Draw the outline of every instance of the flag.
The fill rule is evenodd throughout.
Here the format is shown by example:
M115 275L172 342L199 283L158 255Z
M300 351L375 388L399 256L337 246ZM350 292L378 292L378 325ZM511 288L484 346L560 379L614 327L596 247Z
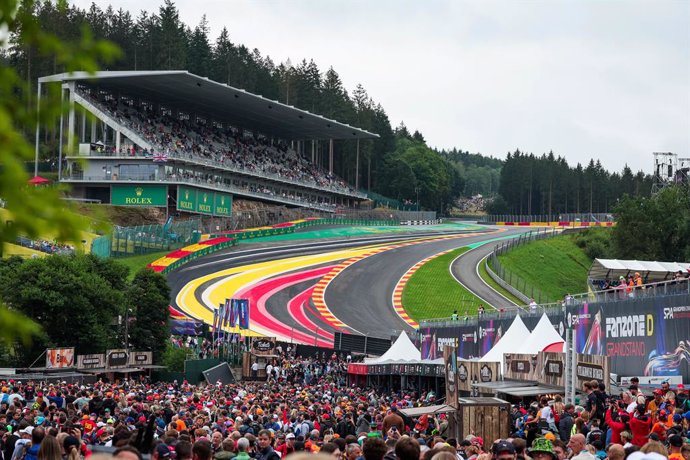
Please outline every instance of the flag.
M239 329L249 329L250 320L249 315L250 317L249 304L248 299L238 299L238 305L239 305L238 309Z
M223 327L223 323L225 311L225 306L224 302L219 304L218 313L219 311L218 318L218 325L219 331L222 331Z
M230 323L231 311L232 310L231 305L231 301L230 299L226 299L225 304L225 312L224 323L224 327L228 327L229 323Z
M218 310L214 310L213 323L213 325L212 332L215 333L217 328L218 318Z
M237 319L238 313L237 309L238 307L237 303L237 299L231 299L230 302L230 312L229 317L230 327L233 328L237 325Z
M167 162L168 158L168 157L167 153L154 153L153 156L153 161L156 162Z

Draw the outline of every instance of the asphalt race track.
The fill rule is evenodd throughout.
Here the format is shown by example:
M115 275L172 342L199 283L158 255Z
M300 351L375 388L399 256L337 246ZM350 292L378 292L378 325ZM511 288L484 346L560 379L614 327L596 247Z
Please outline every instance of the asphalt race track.
M505 238L528 230L500 228L486 226L476 230L430 231L326 239L243 244L225 251L198 259L167 275L171 289L171 305L194 319L212 324L214 309L227 298L249 298L251 330L258 335L275 336L283 340L328 347L332 345L334 331L341 331L388 338L402 330L412 328L394 311L392 296L395 286L406 271L420 261L440 252L496 238ZM491 304L500 299L499 304L506 305L507 301L491 290L476 276L474 260L491 249L494 245L489 243L471 251L456 261L452 269L461 282Z

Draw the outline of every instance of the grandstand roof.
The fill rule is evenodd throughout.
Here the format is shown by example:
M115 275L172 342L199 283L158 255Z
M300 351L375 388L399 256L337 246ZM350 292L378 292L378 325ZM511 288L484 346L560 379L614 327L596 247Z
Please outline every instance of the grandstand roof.
M154 102L183 108L188 112L227 122L235 126L288 140L332 139L364 139L379 138L376 134L254 94L183 71L101 71L92 75L86 72L65 73L38 78L41 83L52 82L83 81L90 84L97 83L99 87Z
M690 263L684 262L666 262L648 261L605 259L595 259L589 271L588 276L591 279L616 279L620 276L626 277L631 274L638 272L646 278L647 282L652 282L661 281L672 278L674 274L680 271L686 274L690 268Z

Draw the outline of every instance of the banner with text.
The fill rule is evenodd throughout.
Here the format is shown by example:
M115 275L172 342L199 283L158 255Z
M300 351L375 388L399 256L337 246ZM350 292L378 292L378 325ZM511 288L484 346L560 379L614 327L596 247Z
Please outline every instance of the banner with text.
M101 369L105 368L105 354L99 354L78 355L77 360L77 369Z
M167 185L111 185L111 204L121 206L163 207L167 205Z
M690 380L690 296L686 295L652 297L600 304L589 304L568 306L563 310L549 312L549 319L558 333L565 338L565 329L572 326L576 339L578 352L587 355L603 355L611 357L611 372L623 376L682 376L684 381ZM470 359L482 356L495 345L514 319L512 318L479 320L478 324L468 324L461 320L455 325L446 324L436 327L420 327L417 341L424 359L437 359L442 357L444 345L456 346L459 358ZM522 315L523 322L531 331L536 325L540 316Z
M232 195L220 192L179 185L177 189L177 210L223 217L228 217L232 215Z

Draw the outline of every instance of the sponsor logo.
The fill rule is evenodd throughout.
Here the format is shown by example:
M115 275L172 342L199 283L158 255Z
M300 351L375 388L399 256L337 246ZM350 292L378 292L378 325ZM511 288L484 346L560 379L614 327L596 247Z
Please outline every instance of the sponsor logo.
M665 320L682 319L686 319L690 318L690 306L679 306L677 307L671 307L663 308L663 319Z
M606 337L617 338L639 337L652 336L654 332L654 325L653 314L632 315L613 317L607 317L605 321L606 331Z

